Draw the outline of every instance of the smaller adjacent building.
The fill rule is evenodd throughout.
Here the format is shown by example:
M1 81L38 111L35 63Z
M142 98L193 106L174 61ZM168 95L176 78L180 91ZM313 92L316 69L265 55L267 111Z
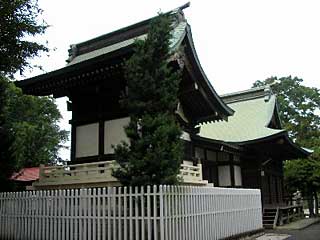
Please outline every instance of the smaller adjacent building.
M15 172L11 175L10 180L15 182L17 185L23 189L28 189L32 188L32 185L34 182L39 180L39 167L30 167L26 168L22 168L20 171L16 172Z
M209 158L212 154L208 154L208 150L203 148L207 153L204 158L203 165L204 171L216 172L218 176L214 178L215 185L224 186L240 186L246 188L257 188L261 189L263 203L264 207L285 205L285 194L283 186L283 161L298 158L304 158L311 154L311 151L300 147L291 140L286 130L282 129L277 106L276 97L272 92L269 86L264 87L254 88L244 91L232 93L221 96L224 102L235 111L234 115L228 118L228 121L222 121L214 123L201 124L199 136L207 141L214 139L238 148L238 151L232 150L227 153L218 152L214 161ZM221 149L224 149L221 144ZM204 174L205 177L210 178Z

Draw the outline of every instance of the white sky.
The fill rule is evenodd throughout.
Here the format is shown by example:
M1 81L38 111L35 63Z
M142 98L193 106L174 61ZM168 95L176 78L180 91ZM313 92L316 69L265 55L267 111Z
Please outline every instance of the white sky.
M247 89L251 87L254 81L263 80L271 76L297 76L304 79L304 85L320 88L320 1L314 0L206 0L199 1L191 0L191 6L184 10L188 22L191 26L196 49L202 66L213 86L219 94ZM39 0L39 5L44 11L43 17L50 26L43 38L49 41L49 47L57 49L50 53L50 57L44 56L37 60L47 72L63 67L68 56L69 45L81 42L132 24L156 15L160 9L164 12L185 4L188 0L119 0L115 1L99 0L86 1L82 0ZM69 129L68 121L72 115L66 111L65 99L58 99L57 102L64 118L61 124L63 128ZM27 75L29 77L42 73L35 70ZM63 150L62 157L69 159L69 153Z

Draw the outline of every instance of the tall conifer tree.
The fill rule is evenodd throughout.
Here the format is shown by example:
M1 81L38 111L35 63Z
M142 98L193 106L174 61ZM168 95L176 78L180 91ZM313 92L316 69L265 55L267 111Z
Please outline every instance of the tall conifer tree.
M116 160L121 167L113 171L113 175L120 180L121 184L135 186L140 185L163 184L176 184L178 181L178 175L182 157L182 144L180 140L181 130L176 120L175 113L178 101L178 92L181 75L179 71L174 71L168 64L168 60L170 56L170 43L172 27L172 16L160 13L159 16L152 20L148 34L145 40L136 41L135 54L126 62L125 75L128 86L128 98L123 103L128 110L130 118L130 124L125 128L127 136L130 140L130 144L123 143L115 147Z

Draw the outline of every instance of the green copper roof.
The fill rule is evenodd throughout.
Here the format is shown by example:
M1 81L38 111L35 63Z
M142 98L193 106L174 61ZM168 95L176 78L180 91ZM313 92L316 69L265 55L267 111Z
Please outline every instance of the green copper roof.
M143 35L120 42L114 44L106 47L102 48L86 53L79 55L72 59L66 66L71 65L85 61L102 55L113 52L122 48L133 44L136 39L138 39L142 40L146 38L147 34L143 34Z
M151 18L115 31L81 43L71 45L69 52L68 64L63 68L44 74L14 83L23 89L23 93L41 96L53 94L56 97L67 96L71 90L77 87L82 87L87 84L91 84L102 76L107 72L111 74L118 70L113 70L113 65L121 69L124 61L133 54L133 47L135 39L142 39L146 38L150 25ZM222 119L226 119L233 114L233 110L224 103L214 89L205 74L201 66L195 50L190 27L185 18L182 10L190 4L186 4L172 11L168 12L173 17L172 21L173 27L170 48L172 55L172 61L177 61L180 67L189 68L187 72L198 87L194 92L195 97L199 98L197 102L198 106L185 100L186 104L192 105L192 116L196 116L193 120L195 124L202 122L208 122Z
M102 55L110 53L133 44L136 39L139 40L144 40L147 36L147 34L142 34L142 35L119 42L90 52L79 55L72 59L67 65L71 65L85 61ZM172 51L176 50L180 45L183 40L186 33L186 29L187 23L185 22L181 22L173 29L172 33L172 37L171 40L170 47Z
M281 129L273 129L268 127L273 116L276 106L276 96L260 88L232 94L227 94L221 98L227 102L231 102L227 105L235 111L234 115L229 117L227 122L224 121L206 124L201 125L199 136L229 142L243 142L261 139L267 137L286 131Z

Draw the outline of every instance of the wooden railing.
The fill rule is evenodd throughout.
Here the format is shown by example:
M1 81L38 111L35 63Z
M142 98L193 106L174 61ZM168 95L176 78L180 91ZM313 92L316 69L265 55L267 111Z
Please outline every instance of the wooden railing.
M293 221L295 220L293 219L299 219L304 217L303 208L303 206L301 205L291 205L293 206L279 207L278 222L279 225L287 224Z
M207 180L203 180L202 175L202 166L201 164L197 164L197 166L190 165L186 164L181 164L179 177L180 176L182 178L182 182L186 184L200 184L198 185L208 184L208 182Z
M102 162L97 162L80 164L76 164L64 166L48 166L40 165L40 176L39 181L34 183L33 187L37 189L64 188L70 188L70 186L79 188L80 187L88 187L111 186L119 186L120 184L118 180L112 176L112 169L116 168L117 164L113 161L106 161ZM201 185L205 185L209 182L202 180L202 169L201 164L194 166L185 164L181 164L181 167L179 176L181 177L184 184Z
M64 166L40 166L40 176L39 181L34 183L33 186L37 187L48 186L63 186L67 185L82 186L92 186L104 184L108 186L115 186L120 185L117 179L112 176L112 170L115 166L115 161L105 161L103 162L97 162L81 164L76 164Z

